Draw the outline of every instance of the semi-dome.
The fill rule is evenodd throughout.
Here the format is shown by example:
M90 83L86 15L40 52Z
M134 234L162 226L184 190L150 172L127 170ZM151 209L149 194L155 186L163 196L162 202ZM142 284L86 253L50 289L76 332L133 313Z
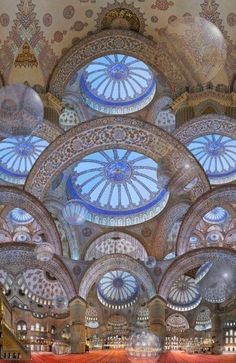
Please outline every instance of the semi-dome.
M236 152L236 140L233 139L227 136L216 134L209 134L207 135L201 136L192 140L187 147L200 163L204 169L206 173L209 178L211 184L221 184L230 182L236 179L236 160L235 156Z
M224 208L220 207L215 207L204 215L203 218L204 221L210 224L217 224L224 223L228 215L228 213Z
M88 64L83 71L80 80L81 93L86 103L92 108L98 111L109 114L128 114L139 110L145 107L151 101L154 96L156 88L156 83L154 75L150 68L143 62L131 56L119 54L111 54L97 58Z
M169 196L169 192L163 187L159 185L158 171L159 165L152 159L143 154L130 150L120 149L116 148L92 153L81 159L75 166L67 182L67 191L70 198L80 200L88 210L87 220L100 224L113 226L120 225L130 225L143 222L152 218L161 212L167 204Z
M106 306L113 309L122 309L126 308L134 303L137 299L139 292L139 286L138 282L134 276L128 272L120 270L115 270L107 273L102 277L97 285L97 295L101 303Z
M40 155L45 149L48 145L48 142L45 140L36 136L17 136L3 139L0 143L0 178L8 182L16 184L24 184L27 176L36 161Z
M201 296L199 290L199 288L196 283L194 279L186 275L181 275L172 285L169 291L168 300L168 306L174 310L181 311L186 311L191 310L195 308L200 304L201 300Z
M12 223L23 225L32 223L34 219L31 215L24 210L20 208L14 208L9 212L8 217Z

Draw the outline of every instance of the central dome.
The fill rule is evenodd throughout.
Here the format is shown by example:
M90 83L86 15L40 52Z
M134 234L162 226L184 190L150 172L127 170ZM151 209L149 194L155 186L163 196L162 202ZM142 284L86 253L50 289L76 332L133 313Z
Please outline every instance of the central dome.
M155 161L148 157L137 152L123 149L110 149L90 154L81 159L75 167L67 182L67 190L70 198L77 199L89 210L86 219L99 224L108 225L130 225L143 222L159 214L166 204L169 198L169 194L166 189L160 187L158 172L159 166Z
M95 59L85 67L80 79L81 93L86 103L92 108L98 111L109 114L128 114L139 110L143 108L151 101L154 96L156 88L156 84L153 73L147 65L141 61L133 57L120 54L111 54Z

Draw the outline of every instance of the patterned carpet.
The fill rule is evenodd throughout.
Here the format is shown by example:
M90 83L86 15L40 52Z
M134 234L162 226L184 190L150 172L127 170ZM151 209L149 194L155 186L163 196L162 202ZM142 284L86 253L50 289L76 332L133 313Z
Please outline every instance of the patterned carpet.
M81 355L63 355L57 356L50 353L33 353L31 363L131 363L128 359L125 351L117 350L106 350L102 351L95 351ZM236 363L236 355L223 355L219 356L199 355L189 355L185 353L179 352L169 352L161 355L160 360L159 358L158 363ZM153 361L142 359L134 363L154 363ZM12 361L0 360L0 363L11 363L9 362L25 363L22 361ZM24 361L28 363L30 361Z

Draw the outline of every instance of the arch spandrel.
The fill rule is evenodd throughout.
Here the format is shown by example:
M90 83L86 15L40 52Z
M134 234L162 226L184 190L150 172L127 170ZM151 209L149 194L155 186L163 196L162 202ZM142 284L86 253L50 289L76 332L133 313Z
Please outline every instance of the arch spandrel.
M219 248L211 248L207 247L209 248L204 248L196 249L178 257L170 265L165 272L162 278L158 288L158 294L165 299L167 299L170 287L171 287L173 282L180 276L198 267L204 263L210 260L218 260L226 256L234 258L236 264L236 251L226 249L218 247Z
M181 255L185 253L188 249L189 239L194 228L204 215L212 209L216 207L223 206L229 203L236 203L236 187L231 186L229 187L219 187L212 191L206 193L199 198L196 203L191 206L186 214L184 218L181 226L179 232L177 240L176 249L177 255Z
M68 81L73 77L76 72L97 57L116 52L136 57L143 61L150 66L168 82L171 89L175 91L180 88L184 88L187 84L186 75L184 77L184 68L180 69L180 65L174 62L173 58L169 53L165 44L161 42L156 43L135 32L126 30L117 29L100 31L102 32L91 35L89 37L82 40L71 48L61 59L54 71L49 84L49 90L52 94L61 99ZM190 74L188 74L188 81L191 83L195 83Z
M149 274L145 268L138 262L129 256L116 254L105 256L95 261L87 270L81 280L78 293L82 298L86 300L90 290L95 283L107 272L113 270L119 269L120 270L128 271L134 275L145 287L147 291L148 297L151 298L156 294L156 288L154 282Z
M0 204L6 205L23 209L31 215L35 220L39 222L46 237L47 241L52 244L55 248L55 253L61 254L61 246L60 237L52 217L44 206L33 196L25 192L13 187L3 186L0 189Z
M187 122L176 130L173 135L182 143L186 145L194 139L194 138L213 133L221 134L232 138L236 138L236 125L235 120L229 117L222 115L214 114L205 115L200 117L193 118L192 120Z
M181 183L189 183L193 176L187 173L183 174L183 169L185 165L193 165L195 162L194 173L198 178L198 183L190 190L191 199L195 200L200 195L209 189L209 183L203 171L198 164L185 147L170 135L156 126L150 124L142 121L126 117L105 117L85 123L79 125L75 127L56 139L45 151L39 158L32 169L26 181L25 190L42 200L45 196L50 186L51 181L62 171L89 153L106 149L112 147L118 147L133 150L144 154L150 157L155 161L163 161L172 175L181 175Z

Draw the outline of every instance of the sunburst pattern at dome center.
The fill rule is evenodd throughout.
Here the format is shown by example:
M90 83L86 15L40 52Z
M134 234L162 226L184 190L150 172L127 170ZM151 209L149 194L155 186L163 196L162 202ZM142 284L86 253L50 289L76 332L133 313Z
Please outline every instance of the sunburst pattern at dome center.
M159 186L158 172L159 166L154 160L138 152L121 149L111 149L90 154L83 158L74 168L71 176L69 177L67 185L68 192L71 198L78 199L82 201L89 211L87 219L100 224L117 225L129 225L139 223L149 219L158 214L165 206L169 197L167 190Z

